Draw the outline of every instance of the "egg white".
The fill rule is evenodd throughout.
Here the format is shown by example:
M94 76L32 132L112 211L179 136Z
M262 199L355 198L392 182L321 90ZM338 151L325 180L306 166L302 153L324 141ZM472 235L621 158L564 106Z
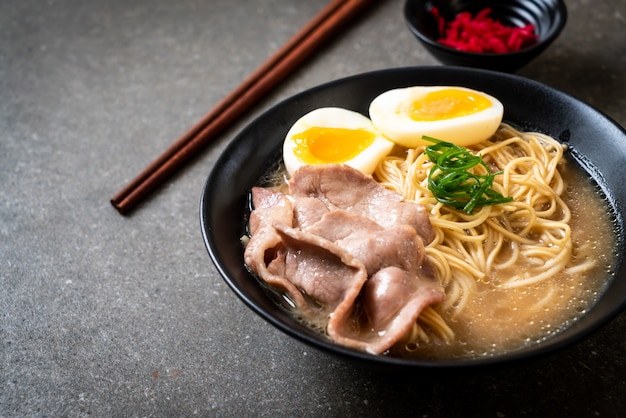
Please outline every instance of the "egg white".
M438 86L416 86L411 87L389 90L376 97L371 103L369 109L369 115L375 127L388 138L401 145L412 148L422 145L427 145L432 143L422 139L423 135L462 146L468 146L482 142L494 134L502 121L503 113L503 105L499 100L485 93L462 87ZM446 89L452 89L470 92L481 96L492 102L489 107L472 114L445 119L429 121L417 121L411 118L408 112L414 102L422 98L429 93Z
M291 175L300 167L309 163L301 160L296 154L296 143L293 137L311 128L343 128L353 130L367 130L375 135L374 142L352 158L341 163L352 167L368 175L372 173L381 159L390 153L395 143L385 138L374 126L368 117L353 111L336 107L326 107L316 109L304 115L294 123L286 135L283 146L283 159L287 172Z

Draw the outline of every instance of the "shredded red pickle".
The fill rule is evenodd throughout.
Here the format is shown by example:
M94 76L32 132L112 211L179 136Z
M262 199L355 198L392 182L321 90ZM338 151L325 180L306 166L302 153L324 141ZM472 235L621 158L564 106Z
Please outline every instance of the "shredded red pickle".
M534 25L528 24L522 27L505 26L500 22L489 17L492 8L485 8L472 17L470 12L460 12L451 22L447 22L441 15L437 7L432 7L430 12L437 21L439 34L438 42L443 45L467 52L484 53L506 53L515 52L530 46L537 42Z

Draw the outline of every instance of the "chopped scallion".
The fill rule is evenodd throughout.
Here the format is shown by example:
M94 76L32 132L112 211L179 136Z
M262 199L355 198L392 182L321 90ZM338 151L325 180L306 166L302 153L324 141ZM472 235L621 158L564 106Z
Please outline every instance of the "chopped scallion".
M502 172L492 173L489 167L483 160L480 155L475 155L465 148L454 144L426 136L422 138L434 144L425 147L425 153L434 165L429 172L428 187L438 201L442 203L470 214L477 208L489 205L493 205L512 201L512 197L506 197L496 191L492 187L495 176ZM481 175L473 173L469 170L481 164L488 174Z

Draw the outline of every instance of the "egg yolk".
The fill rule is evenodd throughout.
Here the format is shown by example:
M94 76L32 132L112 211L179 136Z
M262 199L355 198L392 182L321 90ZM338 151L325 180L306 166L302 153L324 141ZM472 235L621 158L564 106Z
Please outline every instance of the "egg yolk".
M374 141L376 136L373 132L363 129L356 130L344 128L318 127L312 127L293 136L295 146L294 153L299 160L308 164L339 164L350 160L370 146Z
M462 90L454 89L444 89L435 91L429 93L412 103L408 112L411 118L416 121L433 121L450 119L458 117L470 115L489 108L492 105L490 100L478 94Z

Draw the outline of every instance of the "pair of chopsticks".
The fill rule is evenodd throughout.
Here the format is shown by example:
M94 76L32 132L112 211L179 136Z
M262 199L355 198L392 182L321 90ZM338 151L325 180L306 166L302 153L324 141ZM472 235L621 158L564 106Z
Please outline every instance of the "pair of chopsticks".
M163 183L212 140L296 68L310 55L365 8L373 0L333 0L294 36L227 96L223 99L196 124L174 143L111 199L112 205L122 214L127 214L151 192Z

